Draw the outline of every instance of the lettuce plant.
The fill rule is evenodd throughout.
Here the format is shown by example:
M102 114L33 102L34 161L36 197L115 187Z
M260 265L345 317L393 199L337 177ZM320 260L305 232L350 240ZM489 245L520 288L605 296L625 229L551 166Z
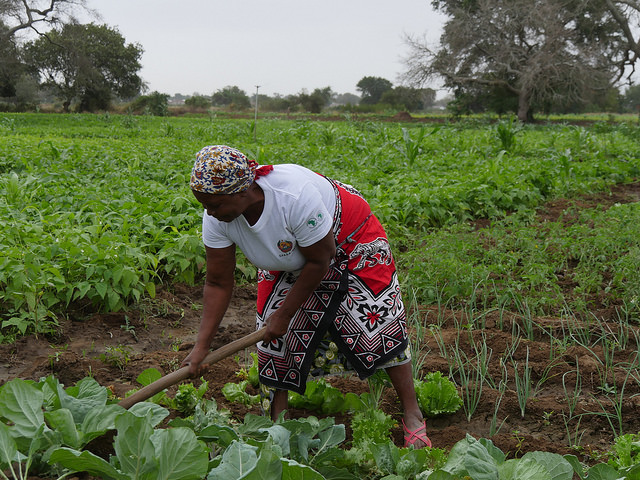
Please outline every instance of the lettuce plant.
M260 395L253 395L246 392L246 389L249 384L249 380L243 380L238 383L229 382L224 385L221 390L222 393L228 401L242 404L249 407L260 403Z
M194 414L197 403L201 402L208 388L208 382L201 377L201 385L197 388L190 382L180 384L176 393L173 398L167 395L166 390L159 392L149 399L149 401L160 404L177 411L187 416ZM141 385L146 386L160 379L163 375L156 368L148 368L139 374L136 379ZM128 394L134 393L137 390L131 390Z
M423 380L414 380L414 384L419 404L423 413L428 417L434 417L439 415L456 413L464 403L459 395L455 386L449 379L443 376L441 372L437 371L426 375Z
M365 448L372 443L386 443L390 441L390 431L396 424L393 418L389 415L378 409L369 409L357 413L353 416L351 425L353 434L353 447Z
M622 435L616 438L610 450L608 464L618 469L631 467L636 465L640 465L640 433L636 434L628 434Z

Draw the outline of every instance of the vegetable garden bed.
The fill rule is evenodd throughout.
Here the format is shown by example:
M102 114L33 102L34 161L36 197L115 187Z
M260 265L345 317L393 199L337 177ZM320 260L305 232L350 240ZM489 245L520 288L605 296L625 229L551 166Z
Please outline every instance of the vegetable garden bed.
M547 465L561 465L533 451L566 455L571 468L591 470L590 478L607 478L606 467L620 470L638 463L635 433L640 432L640 398L638 298L639 221L638 153L630 142L638 127L552 127L521 132L506 124L501 136L496 126L464 128L454 125L428 131L415 127L294 122L265 125L263 145L252 145L248 122L125 117L8 115L0 118L0 210L4 219L0 268L3 343L0 347L0 380L6 387L15 378L34 381L49 376L69 389L87 376L105 388L109 403L139 387L138 376L150 367L166 374L176 368L194 343L201 307L201 254L198 234L199 212L183 187L194 150L210 141L239 145L260 160L299 161L361 187L389 230L404 283L418 377L437 370L455 382L464 405L455 413L428 418L428 433L437 449L414 459L391 445L401 446L400 407L391 389L385 387L377 405L397 423L390 429L388 446L354 449L353 412L292 408L291 419L325 418L313 428L290 423L292 431L309 428L333 438L342 455L309 449L305 464L317 472L332 464L359 478L415 478L403 459L427 469L442 468L453 446L462 466L432 478L468 474L475 479L493 478L467 468L481 458L489 472L501 471L501 478L524 478L516 472L531 471L531 463L509 464L507 458ZM205 375L205 399L214 400L222 422L242 440L234 448L241 457L244 445L257 445L265 451L261 420L259 406L229 401L222 392L225 384L238 382L251 357L248 353L216 363ZM214 349L253 330L253 271L241 261L234 299ZM331 386L359 396L370 392L371 385L352 377L336 378ZM211 460L229 450L231 443L198 431ZM173 403L166 401L170 414L155 427L193 428ZM292 460L285 468L304 470L305 455L273 450ZM115 455L111 442L82 445L97 455ZM550 478L566 478L564 462ZM62 420L44 417L50 430ZM415 173L428 171L432 176L416 180ZM445 149L458 149L446 162ZM0 413L11 430L10 414ZM456 171L467 178L454 182ZM591 466L610 460L612 466ZM166 394L174 399L176 386Z

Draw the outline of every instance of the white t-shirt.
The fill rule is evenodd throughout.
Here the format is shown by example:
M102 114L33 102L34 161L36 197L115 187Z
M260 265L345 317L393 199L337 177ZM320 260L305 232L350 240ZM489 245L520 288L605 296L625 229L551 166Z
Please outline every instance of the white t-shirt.
M275 165L272 172L255 180L264 192L264 209L259 219L252 227L242 215L228 223L219 221L203 212L203 240L205 245L212 248L225 248L235 243L251 263L261 269L277 271L297 272L304 266L305 260L298 247L307 247L324 238L332 227L335 204L335 194L332 186L327 179L302 166L290 164Z

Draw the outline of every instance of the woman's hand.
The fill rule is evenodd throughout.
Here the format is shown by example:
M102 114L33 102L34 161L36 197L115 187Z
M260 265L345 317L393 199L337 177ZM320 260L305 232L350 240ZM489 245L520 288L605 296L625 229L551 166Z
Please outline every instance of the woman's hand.
M280 310L276 310L273 314L268 317L265 323L266 326L263 338L264 345L268 345L272 341L285 335L287 332L291 317L281 312Z
M189 374L191 378L196 377L200 375L203 371L204 367L201 363L207 355L209 353L209 349L205 347L201 347L197 343L192 350L186 358L182 362L180 367L189 366Z

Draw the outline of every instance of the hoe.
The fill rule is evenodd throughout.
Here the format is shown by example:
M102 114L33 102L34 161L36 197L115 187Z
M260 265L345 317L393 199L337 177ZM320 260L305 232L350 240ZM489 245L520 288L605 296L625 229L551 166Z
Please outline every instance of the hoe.
M126 409L141 401L146 400L161 391L188 378L189 376L189 367L185 366L169 374L146 386L130 396L123 399L118 404ZM262 339L264 332L263 328L223 346L209 353L202 362L203 365L209 365L217 362L245 348L252 346Z

